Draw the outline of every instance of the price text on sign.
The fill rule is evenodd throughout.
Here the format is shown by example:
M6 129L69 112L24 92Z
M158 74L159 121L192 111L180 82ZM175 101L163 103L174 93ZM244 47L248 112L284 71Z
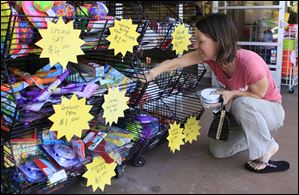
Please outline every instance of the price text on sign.
M54 122L54 123L50 129L52 131L56 131L58 132L57 136L58 140L61 137L66 136L67 140L69 140L75 135L79 137L81 137L82 130L87 129L89 129L89 126L88 121L92 119L93 117L89 112L92 106L90 105L85 105L86 99L84 98L78 100L77 96L73 95L70 99L63 97L62 96L62 100L61 105L53 105L55 112L49 119Z
M111 113L115 113L117 111L118 101L117 99L109 99L107 103L108 103L106 107L107 111L109 111Z
M87 172L82 176L86 178L87 178L87 187L91 185L92 185L93 191L95 192L98 187L103 191L104 191L105 185L111 185L111 178L116 175L114 171L117 165L115 162L114 162L107 164L103 158L101 157L95 157L92 163L86 165L87 169Z
M110 28L109 27L111 33L107 38L108 41L110 41L109 49L114 49L114 55L117 55L120 51L123 56L125 56L127 51L131 52L132 54L133 50L133 47L137 45L138 45L137 39L140 34L136 32L138 24L137 26L133 24L131 19L123 19L121 20L115 20L115 26Z
M185 138L185 144L188 140L189 144L190 142L191 144L194 139L196 141L197 140L197 136L201 135L200 134L200 131L201 127L198 120L196 120L196 117L192 116L187 120L187 121L185 125L183 133Z
M172 34L173 39L172 42L173 46L173 50L176 50L176 54L183 54L183 53L185 50L188 51L188 45L192 44L191 43L191 41L189 39L191 38L191 34L190 36L188 28L185 28L184 24L179 24L175 29L173 33Z
M42 39L35 44L43 49L40 58L50 58L50 65L54 65L59 62L65 69L69 61L77 63L77 55L82 55L84 54L80 47L80 46L84 44L85 42L79 38L81 30L77 30L73 29L73 23L72 21L66 24L64 23L62 18L59 18L56 24L50 21L47 22L47 29L39 29Z
M174 124L170 124L169 134L167 138L168 142L169 141L168 145L170 149L174 154L175 150L180 150L180 146L184 144L183 140L184 138L183 132L183 128L180 128L180 124L178 124L175 122Z
M103 118L104 117L106 121L107 124L108 122L110 126L111 126L113 122L117 123L119 117L124 117L124 109L125 111L128 107L127 102L129 101L129 97L127 97L125 96L126 90L120 91L118 87L117 87L113 89L109 87L108 94L104 95L104 102L102 106L104 110Z

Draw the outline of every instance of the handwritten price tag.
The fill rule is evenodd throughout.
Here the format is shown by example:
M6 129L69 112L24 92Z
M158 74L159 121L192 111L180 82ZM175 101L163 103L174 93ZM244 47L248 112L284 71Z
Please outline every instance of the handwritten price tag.
M90 105L85 105L86 100L87 99L83 98L79 101L77 97L78 96L74 95L70 99L63 97L62 96L62 101L61 105L53 105L55 112L49 119L54 122L54 123L50 129L52 131L57 131L58 133L57 138L63 137L65 135L68 140L70 140L73 136L74 135L78 135L76 136L81 137L82 130L85 129L89 129L89 126L88 121L92 119L93 117L89 112L92 106Z
M125 111L128 107L127 102L129 101L129 97L126 97L125 95L126 91L125 90L121 91L120 92L118 87L117 87L114 89L109 88L108 93L109 94L104 95L104 103L102 106L104 110L104 112L103 116L106 120L106 123L109 123L110 127L111 126L113 122L117 122L119 117L123 117L124 115L124 109Z
M140 34L136 32L137 28L138 25L136 25L132 24L132 20L130 19L123 19L119 21L115 19L115 26L110 28L110 33L111 33L107 38L108 41L110 41L109 49L114 49L114 54L117 55L120 51L123 56L124 56L128 50L131 54L133 51L133 47L138 44L137 39Z
M111 185L111 178L116 175L114 171L117 165L115 162L108 164L105 161L102 157L95 157L92 163L86 165L87 169L88 169L86 173L82 176L86 178L87 178L87 187L91 185L92 185L93 191L95 192L98 187L103 191L104 191L105 185Z
M185 125L183 133L185 137L185 144L188 140L190 144L191 144L193 140L197 141L197 136L201 135L200 134L200 130L201 126L199 125L199 121L195 119L197 118L193 116L191 116L187 121Z
M174 124L170 124L169 135L167 138L167 139L169 142L169 147L170 149L174 154L175 150L180 150L180 146L184 144L183 140L184 138L183 132L183 128L180 128L180 124L178 124L175 122Z
M66 70L67 63L70 61L76 63L77 63L77 55L81 55L84 54L80 47L80 46L84 44L85 42L79 38L81 30L77 30L73 29L73 23L72 21L67 24L66 25L63 21L61 17L56 24L49 21L47 23L47 29L40 29L39 31L43 39L37 42L36 45L43 48L42 52L40 57L42 58L46 57L50 58L50 63L52 66L59 62Z
M105 108L108 112L113 113L115 113L117 110L118 105L117 105L118 103L118 99L114 98L115 99L108 99L107 102L107 106Z
M176 50L176 54L183 54L184 50L187 50L188 52L188 45L192 44L191 43L191 41L189 39L191 38L191 34L190 36L188 28L185 28L184 24L181 24L176 27L174 32L172 34L173 39L172 42L173 46L173 50Z

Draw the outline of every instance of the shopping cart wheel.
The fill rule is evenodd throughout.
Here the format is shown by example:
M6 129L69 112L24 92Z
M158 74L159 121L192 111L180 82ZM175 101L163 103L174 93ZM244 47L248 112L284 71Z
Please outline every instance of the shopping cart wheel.
M141 155L140 157L136 157L134 160L133 165L137 167L142 167L145 163L145 157Z
M294 88L289 88L289 93L294 93Z
M117 165L115 169L116 176L114 176L118 179L121 179L119 178L123 177L124 171L124 166L122 165Z

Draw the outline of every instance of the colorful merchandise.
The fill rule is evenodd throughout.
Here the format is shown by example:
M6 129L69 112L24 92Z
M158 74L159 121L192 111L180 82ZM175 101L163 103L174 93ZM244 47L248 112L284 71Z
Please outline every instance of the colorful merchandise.
M34 1L23 1L22 4L22 8L24 12L27 16L34 16L32 17L27 17L30 22L31 22L33 26L39 29L41 28L45 28L47 27L47 23L46 20L48 15L44 12L38 11L34 6Z
M58 141L55 135L56 132L52 131L51 132L48 128L47 130L43 130L42 135L42 144L47 145L62 144L64 144L64 141L59 139Z
M104 33L108 32L108 29L114 25L115 19L113 16L106 16L101 19L97 20L90 20L87 26L87 32L92 33L98 32L102 32ZM104 35L105 34L101 35L104 36Z
M123 74L117 70L113 68L109 65L105 65L105 77L100 79L100 82L102 86L111 87L116 87L118 86L120 90L126 89L127 91L128 92L133 92L136 86L136 82L128 78ZM119 66L118 64L117 66Z
M22 165L18 165L18 167L24 174L26 179L31 183L43 182L46 181L46 178L42 171L36 166L36 164L31 161L29 161Z
M103 17L107 16L107 15L109 11L105 4L104 4L100 2L96 2L96 4L91 7L89 11L89 13L90 17L95 19L98 20L102 19Z
M54 5L54 7L52 9L56 16L61 17L66 16L67 14L66 4L60 4L58 5Z
M83 91L82 92L80 91L73 91L73 93L74 93L80 97L89 98L91 98L94 94L95 96L96 91L99 87L99 85L92 83L87 83L87 85L85 86Z
M36 120L41 120L46 118L53 114L53 109L50 107L48 107L38 112L22 112L22 114L19 120L17 121L21 124L25 124L23 125L28 126L32 123L38 121Z
M54 5L54 1L33 1L33 5L35 9L42 12L46 12L51 9Z
M133 140L135 141L136 140L140 139L142 131L142 127L140 123L141 122L135 121L133 122L126 122L125 125L126 130L127 130L133 134L134 136Z
M61 5L66 4L66 1L54 1L54 6L60 6Z
M88 23L89 17L88 19L89 15L89 10L88 8L84 6L81 6L76 8L76 21L75 21L79 28L82 29L86 28L86 27Z
M93 150L102 142L105 137L106 137L107 133L103 132L98 132L92 139L92 141L87 145L89 145L88 148L89 150Z
M58 181L61 180L67 179L67 175L66 175L63 169L61 169L61 167L56 166L54 162L49 158L45 156L34 157L34 162L37 166L43 173L43 174L47 176L47 177L50 181L50 183L53 183ZM59 172L60 172L58 175L55 174ZM62 173L63 171L64 172L64 174L61 174Z
M20 43L32 44L33 42L34 37L35 33L33 27L26 21L19 21L17 26L14 27L17 28L18 28L18 32L19 32L18 36Z
M89 9L88 8L84 6L81 6L76 8L76 13L78 16L89 17Z
M43 145L43 147L52 158L62 167L66 168L70 168L74 166L79 164L79 160L76 158L76 154L75 153L69 146L62 144L56 144L54 145Z
M9 26L9 23L10 15L12 11L11 11L9 3L6 1L1 1L1 38L4 37L6 37L7 30ZM1 42L2 44L2 39Z
M105 66L103 66L99 64L91 62L85 62L87 63L81 62L83 63L79 62L78 64L75 64L75 67L80 71L88 74L88 76L93 77L103 77L105 72ZM108 68L109 70L109 67L106 67L106 69Z
M69 74L70 72L71 71L67 70L59 76L57 80L56 80L52 83L40 93L37 97L33 99L33 102L38 101L44 101L50 97L50 96L53 92L66 78Z
M20 15L24 15L24 13L22 7L22 1L17 1L15 2L17 14L18 12Z
M158 119L148 115L141 115L137 117L137 120L140 121L141 124L143 129L142 128L142 132L141 141L143 141L154 135L158 133L159 129L159 123Z
M6 1L2 2L4 3L1 2L1 44L3 44L3 46L1 46L1 53L10 54L14 54L12 55L18 54L19 50L18 52L19 39L18 37L19 31L18 33L18 28L13 28L15 30L12 32L8 32L12 34L13 35L7 36L7 28L8 29L12 29L12 26L14 25L13 21L15 21L15 26L18 26L18 23L19 19L15 10L11 8L8 2ZM6 44L7 48L4 48L4 44L6 40ZM14 15L11 19L10 16L10 15ZM9 45L10 47L10 48L8 47ZM9 52L8 50L9 48Z
M1 97L6 95L8 93L15 93L20 92L24 89L33 84L34 84L40 88L40 89L44 89L45 88L43 84L47 84L53 82L58 79L57 75L58 76L62 74L62 68L60 64L58 64L54 65L55 69L51 69L50 65L47 65L41 69L42 70L37 71L35 75L31 75L16 68L13 68L9 67L9 70L14 74L18 76L24 80L25 81L16 81L15 77L9 78L10 82L11 80L15 80L15 81L9 84L7 83L2 83L1 86Z
M63 72L63 67L58 63L57 63L53 66L52 66L49 64L43 67L39 70L38 70L36 74L42 73L40 74L48 73L42 78L55 77L61 75Z
M88 149L91 150L93 150L98 144L99 146L99 144L107 134L105 132L91 131L84 137L83 141Z
M22 105L25 104L26 99L22 96L20 92L15 92L17 93L14 93L16 101L18 105Z
M67 10L66 14L67 12L66 16L69 20L73 20L75 16L76 11L73 5L69 4L66 4L66 12Z
M25 56L29 54L40 54L42 49L37 47L34 45L30 45L22 43L21 43L16 46L16 47L13 51L12 53L12 48L10 53L14 55L9 56L12 58L15 58Z
M37 141L35 141L31 142L31 143L27 141L27 144L25 141L21 141L15 140L17 141L13 141L12 145L11 143L11 148L13 152L14 156L14 161L15 159L16 164L20 164L25 161L28 157L40 154L40 151L39 146Z
M33 83L38 87L42 89L46 88L42 85L44 84L48 84L53 82L58 79L56 77L50 78L41 78L38 76L37 75L40 75L46 76L48 74L44 72L45 73L40 72L36 75L32 75L29 73L21 71L20 69L10 67L8 68L14 75L18 76L25 81L28 85L32 85ZM51 71L54 72L54 70Z
M55 3L54 1L54 5L52 9L55 14L56 17L63 17L65 22L67 23L69 21L73 20L75 16L76 11L75 10L74 6L70 4L65 3L65 1L63 1L59 3Z
M14 100L14 98L11 94L7 94L4 96L3 97L1 93L1 110L2 116L6 123L10 124L11 125L14 121L19 119L19 113L16 109L17 106Z
M46 20L53 20L53 16L54 18L56 14L55 13L52 9L54 5L54 1L34 1L34 5L35 9L37 9L39 11L47 13L49 17L52 17L48 19Z
M86 161L87 159L85 152L85 146L84 142L80 139L76 138L78 139L72 139L71 142L73 151L77 154L76 155L80 162Z

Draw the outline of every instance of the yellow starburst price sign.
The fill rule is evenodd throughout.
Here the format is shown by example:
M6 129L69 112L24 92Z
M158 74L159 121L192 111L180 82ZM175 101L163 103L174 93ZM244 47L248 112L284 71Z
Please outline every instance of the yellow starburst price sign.
M117 123L119 117L124 117L124 109L125 111L128 107L127 102L129 101L129 97L127 97L125 96L126 90L119 91L119 87L117 87L113 89L109 87L108 94L104 95L104 102L102 106L104 110L103 118L105 118L107 124L109 123L110 127L111 126L113 122Z
M191 43L191 41L189 39L191 38L191 34L190 36L188 28L185 27L184 24L179 24L175 29L172 35L173 41L172 39L173 48L176 52L176 54L183 54L184 50L188 51L188 45L192 44Z
M114 55L117 55L120 51L123 56L125 56L127 51L133 53L133 47L138 44L137 39L140 34L136 32L138 24L137 26L133 24L131 19L123 19L119 20L115 20L115 26L110 28L109 29L111 34L107 37L107 40L110 41L109 49L114 49Z
M79 37L81 30L77 30L73 29L73 21L69 22L70 23L65 24L62 18L59 18L56 24L50 21L47 22L47 29L39 29L39 32L43 38L35 44L43 49L40 58L46 58L48 57L50 61L50 65L54 65L59 62L65 69L69 61L77 63L77 55L81 55L84 54L80 47L82 45L86 42L82 40Z
M61 105L53 105L55 113L50 117L49 118L50 120L54 122L54 123L50 129L50 131L57 131L57 137L58 139L64 136L66 136L67 140L69 140L75 135L79 137L81 137L82 130L90 128L88 122L88 121L92 119L93 117L89 112L92 106L91 105L87 105L85 104L86 100L85 98L78 100L77 96L75 95L74 95L69 99L65 97L62 97L62 100Z
M95 192L97 188L99 188L103 191L104 191L105 185L111 185L111 178L116 175L115 171L114 171L117 165L115 162L108 164L105 161L102 157L95 157L92 163L86 165L87 169L87 172L82 176L86 178L87 178L87 187L91 185L92 185L93 191Z
M184 144L183 140L184 138L183 132L183 128L180 128L180 124L175 122L174 124L170 124L169 134L167 138L167 139L169 142L169 147L170 149L174 154L175 150L180 150L180 146Z
M193 141L194 140L196 141L197 140L197 136L201 135L200 134L200 131L201 127L198 120L196 120L196 117L192 116L187 120L187 121L185 125L183 133L185 137L185 143L189 142L191 144Z

